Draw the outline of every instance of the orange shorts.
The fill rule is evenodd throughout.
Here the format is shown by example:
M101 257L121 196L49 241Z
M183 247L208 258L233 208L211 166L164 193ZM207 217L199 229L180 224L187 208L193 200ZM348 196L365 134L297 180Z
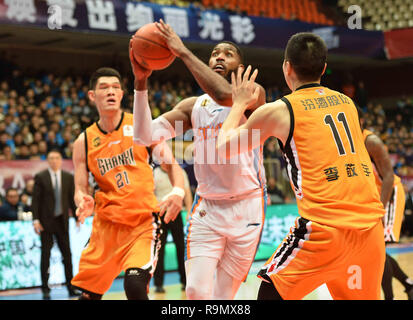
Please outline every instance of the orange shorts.
M139 216L141 220L136 227L114 223L100 218L98 214L94 216L91 236L88 245L82 252L79 264L79 273L72 279L71 284L76 287L94 293L103 295L110 287L113 281L121 272L131 268L138 268L147 270L153 275L157 260L158 252L160 245L159 237L160 233L160 220L158 214L154 213L150 213Z
M301 299L325 282L333 299L346 299L351 300L380 299L381 289L381 283L385 258L385 247L383 239L383 227L380 220L373 228L365 231L345 229L339 229L319 224L300 217L296 219L295 227L291 228L290 232L277 249L270 259L264 265L258 275L264 281L272 281L280 296L284 299Z
M394 186L392 195L386 207L386 212L383 220L384 226L384 238L386 243L398 242L400 238L401 227L404 215L405 203L405 194L402 183L400 182Z

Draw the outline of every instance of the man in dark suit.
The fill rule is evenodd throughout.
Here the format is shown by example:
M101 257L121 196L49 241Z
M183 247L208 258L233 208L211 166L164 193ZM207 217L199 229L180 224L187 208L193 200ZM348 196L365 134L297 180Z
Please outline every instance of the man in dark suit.
M62 254L66 280L69 296L76 296L77 292L71 287L70 282L73 276L73 272L72 261L69 238L69 209L71 209L74 217L76 208L74 201L74 178L71 173L61 170L62 164L62 156L59 150L53 150L48 153L47 158L49 168L40 172L35 175L35 182L32 199L33 223L35 232L40 235L41 243L41 274L43 298L50 299L50 289L48 285L50 257L51 249L53 245L53 236L56 237L58 246Z

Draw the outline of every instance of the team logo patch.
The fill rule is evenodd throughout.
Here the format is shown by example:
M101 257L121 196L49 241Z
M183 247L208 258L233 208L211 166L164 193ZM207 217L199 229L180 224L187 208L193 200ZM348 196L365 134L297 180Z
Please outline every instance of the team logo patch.
M133 126L131 125L124 125L123 128L123 132L124 136L133 136Z
M207 214L205 210L201 210L199 213L200 217L203 217Z
M314 90L321 95L324 95L325 93L323 88L318 89Z
M204 99L201 103L201 107L204 107L208 105L210 101L208 100L210 99Z
M99 146L101 142L100 137L97 137L93 139L92 142L94 147L98 147Z

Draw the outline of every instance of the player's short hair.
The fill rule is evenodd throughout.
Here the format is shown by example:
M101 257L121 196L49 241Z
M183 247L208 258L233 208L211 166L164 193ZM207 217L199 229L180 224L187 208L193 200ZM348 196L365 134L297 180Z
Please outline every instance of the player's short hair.
M244 59L244 55L243 52L239 46L235 43L231 41L224 40L224 41L219 42L218 44L214 46L214 48L218 45L223 43L228 44L235 48L236 52L238 55L240 59L240 63L243 63Z
M286 46L284 59L290 62L300 81L315 81L321 78L327 58L327 46L322 38L315 34L307 32L297 33L290 38Z
M89 89L91 90L95 90L97 82L100 77L116 77L118 78L120 83L121 83L121 77L120 73L116 70L112 68L107 67L104 67L97 69L92 75L89 82Z

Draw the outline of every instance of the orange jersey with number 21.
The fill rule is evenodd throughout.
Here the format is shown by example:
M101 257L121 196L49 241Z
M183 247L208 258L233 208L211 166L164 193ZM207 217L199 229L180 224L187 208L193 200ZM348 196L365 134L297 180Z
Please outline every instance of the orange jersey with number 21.
M97 185L97 190L95 194L95 211L102 219L133 226L139 224L139 214L155 212L159 210L154 191L153 171L149 161L150 156L146 147L139 146L133 143L133 119L132 114L124 113L118 127L111 133L104 132L96 122L85 130L86 139L87 163L88 169L92 174Z

